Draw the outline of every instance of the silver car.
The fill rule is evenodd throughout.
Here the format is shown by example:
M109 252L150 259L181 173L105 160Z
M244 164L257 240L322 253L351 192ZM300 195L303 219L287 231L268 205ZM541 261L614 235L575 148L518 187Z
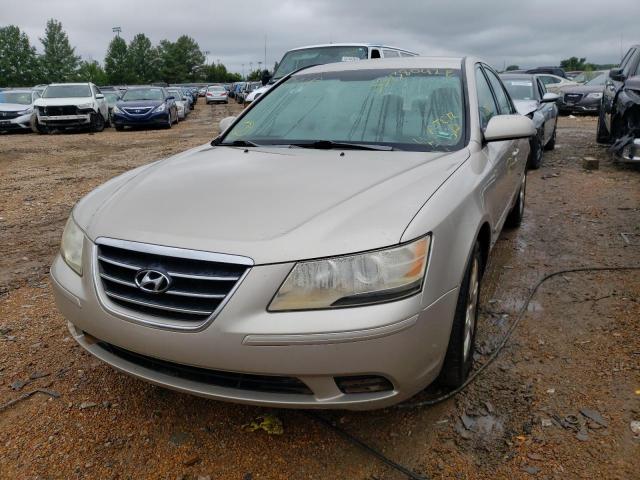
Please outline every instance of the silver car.
M220 136L208 144L118 176L83 198L74 208L63 233L61 250L50 269L57 303L75 340L97 358L128 374L165 387L218 400L279 407L369 409L384 407L411 397L438 378L446 385L459 386L472 367L478 299L484 266L504 224L517 227L523 217L529 137L536 133L530 118L518 114L495 71L477 59L413 57L337 63L304 69L283 79L236 118L222 120Z
M11 90L0 91L0 132L17 130L28 131L35 128L35 122L34 101L41 96L37 91L28 89L13 89Z
M213 85L208 87L205 93L205 98L206 104L217 103L228 103L228 93L226 89L220 85Z

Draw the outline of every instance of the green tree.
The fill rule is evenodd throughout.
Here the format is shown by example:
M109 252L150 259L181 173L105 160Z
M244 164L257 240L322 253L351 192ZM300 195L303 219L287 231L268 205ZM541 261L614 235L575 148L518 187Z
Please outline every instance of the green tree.
M105 59L105 72L110 83L117 84L125 84L129 82L132 77L131 65L129 61L127 46L126 41L119 36L115 36L110 43L108 49Z
M160 57L160 72L163 80L169 83L178 83L188 81L195 81L202 77L203 71L207 68L204 64L205 58L197 43L189 36L183 35L174 42L167 40L161 40L158 50Z
M129 80L133 83L150 83L159 79L160 71L159 72L160 62L158 51L152 44L149 38L144 33L138 33L129 44L127 54L132 78Z
M40 58L40 62L44 81L48 83L71 81L76 77L77 70L79 65L80 57L75 55L75 48L71 47L67 34L62 28L62 24L58 21L54 19L49 19L46 25L44 37L39 39L44 46L44 53Z
M505 71L511 71L518 70L521 68L517 65L510 65L508 66L507 66Z
M104 70L97 61L93 60L88 61L82 61L78 69L77 76L78 81L86 82L90 82L94 83L98 85L103 85L108 83L108 78Z
M21 31L17 26L9 25L10 26L0 28L0 86L24 86L36 84L39 79L38 63L35 48L31 46L27 35Z
M569 71L578 71L585 70L586 62L586 58L571 57L567 59L561 60L560 65L564 70Z

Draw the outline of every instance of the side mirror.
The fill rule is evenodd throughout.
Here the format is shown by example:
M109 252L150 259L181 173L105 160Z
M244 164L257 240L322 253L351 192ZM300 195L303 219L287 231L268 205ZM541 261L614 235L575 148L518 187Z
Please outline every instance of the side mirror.
M223 118L219 123L219 125L218 129L220 134L221 134L227 130L236 119L235 115Z
M99 99L103 99L105 98L103 94L99 93L101 94L97 94L96 93L95 98L99 100Z
M170 96L166 97L166 100L175 100L175 97L173 96Z
M508 140L531 137L536 134L536 129L531 119L525 116L519 115L496 115L490 119L484 133L484 138L486 142Z
M560 97L559 95L554 93L549 92L544 94L543 98L541 99L541 103L554 103L558 101Z
M624 81L625 79L622 68L616 68L610 70L609 75L610 78L615 81Z

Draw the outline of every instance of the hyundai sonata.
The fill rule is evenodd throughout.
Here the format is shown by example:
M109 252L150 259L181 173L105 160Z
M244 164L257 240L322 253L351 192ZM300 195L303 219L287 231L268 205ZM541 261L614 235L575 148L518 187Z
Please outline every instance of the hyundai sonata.
M524 211L528 138L536 132L530 119L517 113L495 70L473 58L424 58L414 57L339 63L302 69L284 78L236 118L222 120L220 136L208 144L121 175L93 191L75 206L64 230L61 249L51 269L57 303L78 343L99 359L128 374L165 387L220 400L283 407L367 409L384 407L412 396L438 378L446 385L459 386L471 370L480 286L484 266L503 225L518 226Z

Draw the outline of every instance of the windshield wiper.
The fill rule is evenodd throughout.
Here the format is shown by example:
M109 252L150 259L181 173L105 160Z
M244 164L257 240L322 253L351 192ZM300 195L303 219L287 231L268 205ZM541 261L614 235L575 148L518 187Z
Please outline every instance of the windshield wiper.
M234 140L233 142L229 143L221 143L218 145L223 146L228 146L247 147L261 147L262 145L257 144L248 140Z
M318 149L341 149L364 150L392 151L393 147L385 145L352 143L346 142L337 142L329 140L320 140L311 142L292 143L291 146L303 148Z

